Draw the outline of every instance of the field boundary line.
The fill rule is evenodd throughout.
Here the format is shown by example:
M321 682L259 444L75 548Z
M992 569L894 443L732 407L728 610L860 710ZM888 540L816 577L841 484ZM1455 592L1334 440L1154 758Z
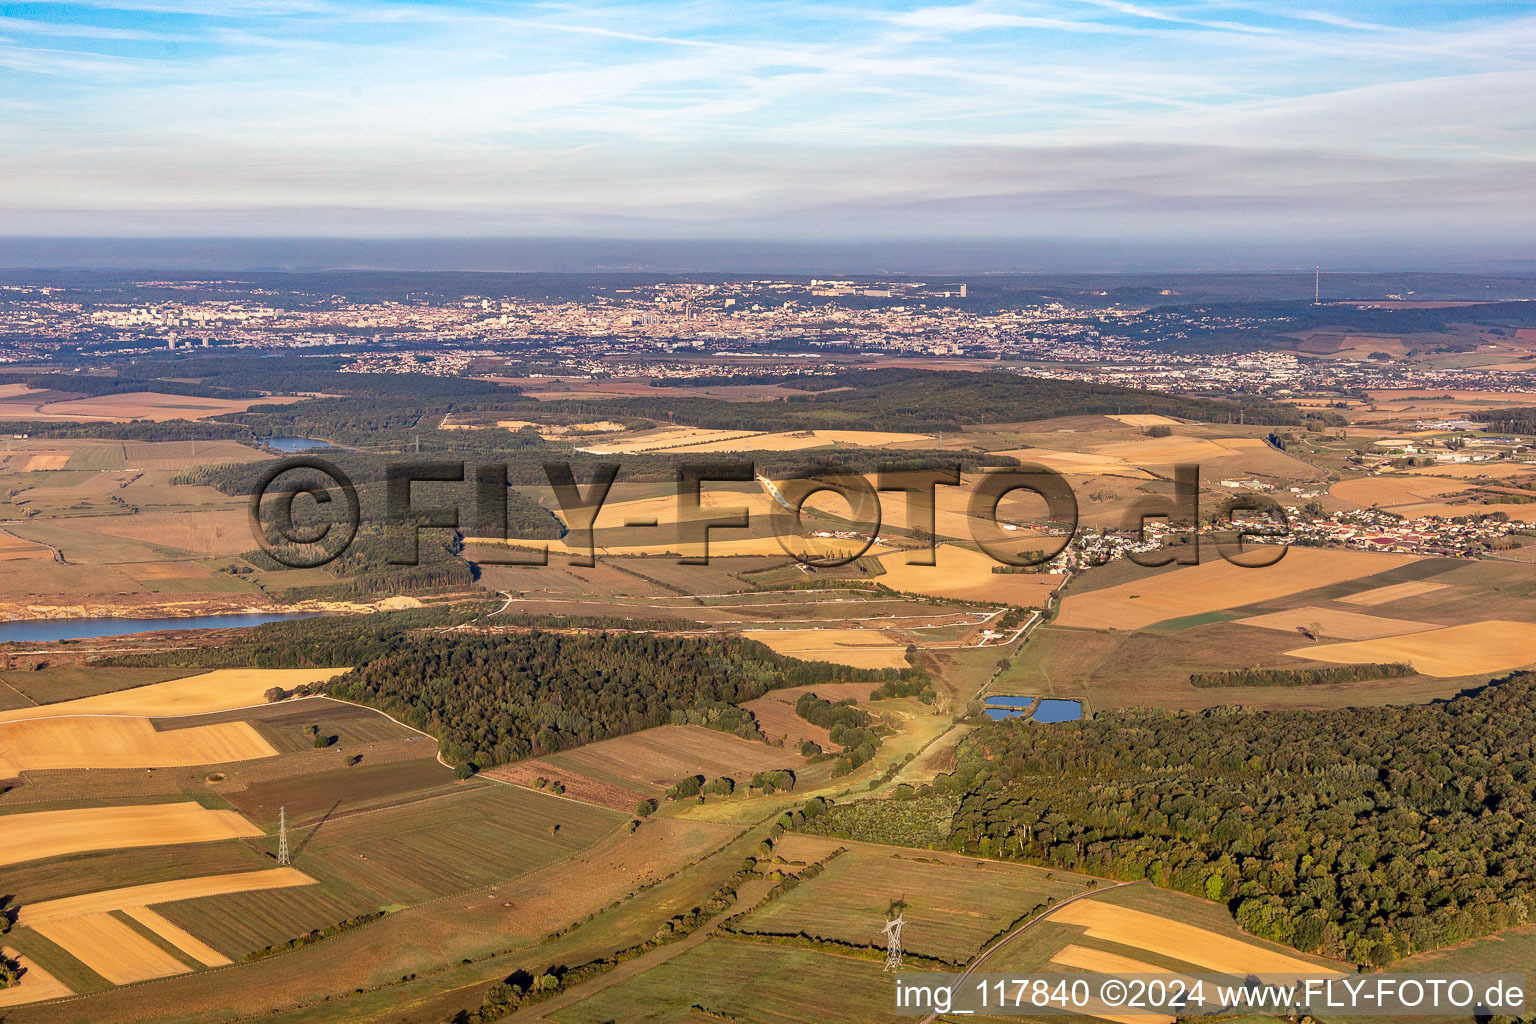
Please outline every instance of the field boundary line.
M1049 908L1043 913L1032 918L982 952L968 965L955 984L956 988L976 971L986 959L1032 927L1046 920L1058 910L1072 903L1123 887L1151 884L1143 879L1129 882L1120 882L1086 891L1062 901ZM922 1019L921 1024L931 1024L938 1019L939 1014L933 1013Z

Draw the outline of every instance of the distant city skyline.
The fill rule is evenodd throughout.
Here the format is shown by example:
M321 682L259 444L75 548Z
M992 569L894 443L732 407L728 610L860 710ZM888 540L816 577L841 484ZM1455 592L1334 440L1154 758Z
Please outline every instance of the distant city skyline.
M798 245L951 244L975 254L991 239L1013 240L994 270L1033 269L1027 239L1071 256L1070 265L1134 268L1140 247L1180 267L1371 266L1405 254L1421 265L1516 265L1536 258L1536 134L1536 13L1528 3L1321 2L1286 9L1254 2L1074 0L941 4L540 4L336 2L325 0L89 0L6 4L0 14L0 234L11 236L408 237L763 241ZM950 261L958 269L987 269L985 259Z

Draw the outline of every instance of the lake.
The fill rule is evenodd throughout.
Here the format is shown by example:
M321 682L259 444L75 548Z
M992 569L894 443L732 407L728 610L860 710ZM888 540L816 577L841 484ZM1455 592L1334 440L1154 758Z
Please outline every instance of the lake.
M184 630L214 628L249 627L271 622L317 615L317 613L249 613L170 618L129 618L107 617L62 619L40 619L0 623L0 642L38 642L118 636L162 630Z
M1080 720L1082 716L1081 701L1048 698L1042 700L1033 717L1033 721L1048 723Z
M1030 720L1043 723L1053 723L1078 720L1082 717L1081 701L1045 698L1041 700ZM1035 703L1036 698L1028 696L988 696L983 699L985 713L994 720L1024 716L1028 708Z
M332 447L329 443L321 440L302 437L270 437L263 442L265 446L280 452L293 453L315 449Z

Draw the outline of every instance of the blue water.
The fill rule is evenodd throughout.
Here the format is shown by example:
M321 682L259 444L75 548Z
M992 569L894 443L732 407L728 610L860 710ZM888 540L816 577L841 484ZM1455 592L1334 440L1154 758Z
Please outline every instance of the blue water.
M117 636L161 630L184 630L210 628L249 627L271 622L312 616L320 613L249 613L173 618L147 618L141 619L108 617L0 622L0 642L37 642Z
M1033 717L1034 722L1050 723L1079 720L1082 716L1081 702L1074 700L1052 699L1043 699Z
M1016 708L1025 708L1034 703L1035 698L1028 696L988 696L984 698L984 703L989 706Z
M321 448L331 447L328 442L315 439L300 437L273 437L265 439L264 445L278 451L292 453Z
M993 720L1000 720L1006 718L1021 717L1025 714L1024 710L986 707L983 712Z

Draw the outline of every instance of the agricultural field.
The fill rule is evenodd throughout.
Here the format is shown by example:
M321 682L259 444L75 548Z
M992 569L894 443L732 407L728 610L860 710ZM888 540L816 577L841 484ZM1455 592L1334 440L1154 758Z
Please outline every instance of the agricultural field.
M160 731L145 717L47 717L0 723L0 778L9 778L28 770L80 768L145 768L202 765L271 757L279 753L246 722L226 722Z
M198 420L233 412L242 412L256 404L284 404L303 400L296 397L268 396L247 400L236 400L173 395L147 391L82 398L54 395L51 401L45 392L22 393L0 405L0 419L49 420L84 422L126 422L132 420L149 420L158 422L176 419ZM38 400L35 404L27 404L34 398Z
M455 791L408 804L346 815L320 823L304 839L303 862L331 882L339 882L375 895L379 904L412 904L516 876L589 847L626 820L623 815L601 808L503 784Z
M1106 589L1070 595L1063 599L1058 625L1092 629L1141 629L1159 623L1263 602L1337 583L1374 575L1414 562L1411 556L1292 547L1277 564L1263 568L1247 568L1218 559Z
M316 881L295 868L283 867L260 871L200 877L97 892L24 906L17 918L17 927L37 933L62 949L108 982L118 985L184 973L198 965L215 966L228 960L177 925L146 908L220 894L311 885Z
M1001 564L988 555L974 549L954 544L940 544L935 551L935 566L908 564L912 554L898 551L879 558L884 572L877 579L879 583L899 592L969 601L1014 605L1024 607L1043 607L1048 597L1063 583L1063 577L1041 572L993 572ZM1043 539L1040 546L1047 549L1059 546L1059 541Z
M8 988L0 989L0 1009L28 1003L63 997L73 994L71 989L17 950L7 947L0 947L0 954L19 965L20 980Z
M292 689L302 685L321 683L347 670L342 668L325 669L225 669L41 706L0 713L0 724L25 720L82 716L126 716L148 718L194 716L266 704L265 692L272 688Z
M837 1021L841 1024L890 1024L893 984L878 962L859 961L817 952L723 939L714 939L635 977L553 1013L548 1019L561 1024L604 1024L621 1020L628 1024L701 1024L705 1021L728 1020L756 1024L782 1024L786 1021Z
M210 809L190 800L160 804L137 804L16 813L0 815L10 839L0 849L0 864L9 864L98 850L212 842L263 835L262 831L234 811Z
M1300 632L1310 635L1348 640L1366 640L1434 629L1433 624L1403 619L1397 619L1308 605L1235 620L1240 624L1278 630L1289 633Z
M1486 504L1472 492L1479 490L1501 491L1528 498L1529 492L1489 486L1470 479L1421 475L1379 476L1340 481L1331 487L1330 494L1351 506L1378 508L1410 519L1431 516L1454 517L1502 511L1512 519L1528 522L1536 521L1536 505L1508 503ZM1493 467L1484 467L1483 472L1490 472Z
M783 749L698 726L663 726L492 769L488 774L529 787L538 776L563 785L568 797L628 812L643 798L661 796L669 786L690 775L701 774L711 779L726 775L743 784L757 772L779 769L797 769L805 762L795 750Z
M807 935L860 945L878 944L888 909L899 903L907 923L904 935L907 951L956 963L966 963L1018 918L1050 900L1060 901L1083 892L1096 881L1065 872L920 850L901 850L850 842L848 852L830 859L823 872L736 923L742 932Z
M1343 664L1363 664L1377 662L1409 662L1420 673L1438 677L1456 677L1504 672L1536 663L1536 623L1488 620L1397 636L1312 647L1287 653L1318 660Z
M868 629L749 630L742 634L748 638L764 643L776 652L805 660L830 662L858 668L901 668L907 665L904 645L891 640L878 630Z
M837 445L867 448L906 445L923 446L919 443L932 440L932 435L858 430L808 430L796 432L765 433L685 445L673 450L686 454L712 452L793 451L831 447Z
M752 432L683 427L652 430L622 438L602 438L599 443L585 446L580 450L599 455L633 454L655 451L691 448L696 445L723 442L756 436Z
M1243 932L1223 905L1142 884L1113 888L1054 910L1042 922L1003 947L986 962L988 970L1051 970L1069 966L1087 970L1087 960L1110 956L1140 965L1139 973L1206 973L1301 972L1311 974L1349 973L1343 966L1262 940Z
M802 740L811 740L830 750L833 746L828 730L809 722L795 713L795 703L803 693L812 692L834 702L851 699L865 703L877 683L835 683L824 685L788 688L774 690L741 706L752 712L764 734L773 742L782 739L785 749L797 749Z

